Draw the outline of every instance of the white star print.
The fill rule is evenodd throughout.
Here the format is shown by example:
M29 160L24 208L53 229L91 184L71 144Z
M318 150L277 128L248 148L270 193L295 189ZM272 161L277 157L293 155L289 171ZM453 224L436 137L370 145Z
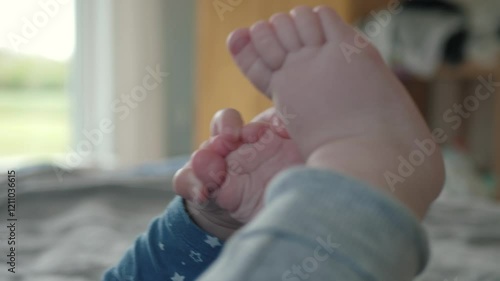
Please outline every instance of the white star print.
M159 243L158 245L161 250L164 251L164 244L160 242Z
M203 261L201 257L201 254L194 251L191 251L190 254L190 258L197 263L199 263Z
M180 275L176 272L175 271L175 275L172 277L171 278L172 281L184 281L185 277Z
M220 242L219 241L216 237L214 237L207 235L207 239L203 241L208 244L213 248L218 247L216 246L221 246Z
M180 263L183 265L185 265L185 262Z

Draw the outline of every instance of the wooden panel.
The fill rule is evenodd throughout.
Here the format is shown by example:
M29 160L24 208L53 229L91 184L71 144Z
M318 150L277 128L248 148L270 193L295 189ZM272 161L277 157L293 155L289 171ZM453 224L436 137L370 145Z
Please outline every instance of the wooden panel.
M380 9L388 9L388 4L392 1L388 0L373 0L369 1L363 0L346 0L346 15L345 17L347 21L352 22L358 20L368 14L372 11Z

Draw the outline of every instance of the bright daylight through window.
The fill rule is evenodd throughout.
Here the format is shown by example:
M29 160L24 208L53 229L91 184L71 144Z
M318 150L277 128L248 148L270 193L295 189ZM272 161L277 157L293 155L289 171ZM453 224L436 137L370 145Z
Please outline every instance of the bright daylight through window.
M20 1L0 0L0 60L0 127L2 131L0 139L0 167L36 164L42 161L52 161L63 156L69 149L71 136L69 79L71 62L75 43L75 6L73 0L24 0Z

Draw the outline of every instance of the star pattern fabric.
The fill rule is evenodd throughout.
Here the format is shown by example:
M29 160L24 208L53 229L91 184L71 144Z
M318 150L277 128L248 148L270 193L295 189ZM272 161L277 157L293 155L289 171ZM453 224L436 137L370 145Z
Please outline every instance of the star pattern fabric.
M153 220L147 232L138 237L135 243L127 252L118 265L110 269L104 274L103 281L114 281L137 280L146 281L153 280L192 281L202 274L220 254L223 244L218 238L212 236L201 229L193 222L185 210L182 198L176 196L163 215Z
M218 238L217 238L209 235L205 236L207 237L205 241L204 242L208 244L213 248L215 248L223 245L220 243Z
M173 281L184 281L185 277L180 275L176 272L175 272L174 276L170 279Z
M201 258L201 254L197 252L193 251L190 252L190 257L194 262L199 263L203 262L203 259Z

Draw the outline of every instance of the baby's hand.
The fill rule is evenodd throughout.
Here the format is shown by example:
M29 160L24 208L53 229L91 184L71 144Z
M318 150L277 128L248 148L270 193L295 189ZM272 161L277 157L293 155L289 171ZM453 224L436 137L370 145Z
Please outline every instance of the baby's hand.
M223 110L217 113L212 121L211 131L212 135L211 139L202 144L199 149L194 153L186 166L177 172L174 178L174 191L187 200L187 210L198 225L212 234L222 239L227 239L244 224L251 220L262 207L264 192L269 181L279 172L294 165L303 164L304 162L296 146L289 138L283 124L278 121L274 108L264 112L255 118L253 122L243 127L243 122L240 115L237 111L229 109Z

